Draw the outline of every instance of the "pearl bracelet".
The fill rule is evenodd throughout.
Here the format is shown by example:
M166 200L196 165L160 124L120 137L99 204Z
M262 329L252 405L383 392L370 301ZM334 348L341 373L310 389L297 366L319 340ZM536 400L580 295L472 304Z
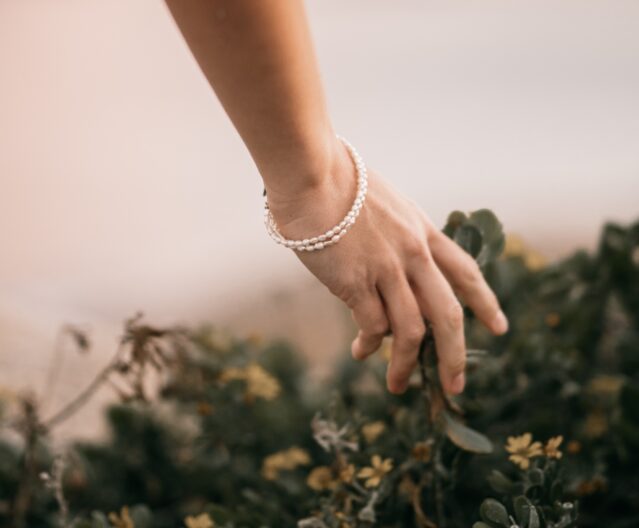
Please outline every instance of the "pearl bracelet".
M284 238L280 233L269 207L267 198L265 200L265 223L268 234L275 242L297 251L313 251L323 249L338 242L354 224L365 201L368 184L366 167L360 155L346 139L338 135L338 139L345 145L355 165L357 174L357 192L356 197L351 208L341 222L321 235L301 240L292 240Z

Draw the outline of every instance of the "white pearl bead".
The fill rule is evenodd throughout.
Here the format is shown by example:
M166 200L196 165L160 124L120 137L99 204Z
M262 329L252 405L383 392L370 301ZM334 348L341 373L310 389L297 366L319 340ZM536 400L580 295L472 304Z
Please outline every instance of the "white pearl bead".
M266 199L264 205L264 222L268 234L275 242L298 251L313 251L322 249L337 242L351 228L359 214L364 203L368 187L367 168L361 156L353 146L342 136L336 135L346 148L355 167L357 186L356 196L349 211L339 224L328 230L323 234L308 239L298 240L289 240L283 237L279 231Z

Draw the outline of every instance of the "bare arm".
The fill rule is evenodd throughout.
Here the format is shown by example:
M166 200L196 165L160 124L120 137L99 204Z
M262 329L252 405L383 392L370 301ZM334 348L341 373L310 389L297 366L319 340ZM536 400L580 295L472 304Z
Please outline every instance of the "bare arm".
M355 193L354 167L343 145L336 139L328 113L301 0L166 0L170 9L191 50L247 146L265 182L270 208L284 236L300 239L325 230L338 223L349 208ZM339 243L321 251L297 254L305 266L350 308L360 330L351 348L355 359L364 359L374 352L389 329L394 334L392 356L387 375L389 390L402 393L417 362L418 348L425 331L424 318L432 323L437 344L440 374L444 387L454 394L464 389L465 348L462 310L455 294L460 294L490 330L498 334L507 331L507 323L495 297L472 259L444 235L413 202L400 195L375 172L370 170L368 198L355 225Z
M302 3L296 0L167 0L168 5L193 54L248 148L270 192L281 190L290 193L318 182L328 171L333 144L332 131Z

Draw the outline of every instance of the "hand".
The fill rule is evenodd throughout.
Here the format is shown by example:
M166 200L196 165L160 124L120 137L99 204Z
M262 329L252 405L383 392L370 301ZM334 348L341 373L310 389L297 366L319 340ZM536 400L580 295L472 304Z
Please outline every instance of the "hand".
M475 261L437 228L414 202L402 196L373 171L369 170L369 186L366 201L355 224L337 244L316 252L296 252L301 261L328 289L348 306L360 331L352 344L353 358L364 360L378 349L384 336L390 331L394 335L391 358L387 373L388 390L399 394L406 390L410 376L417 363L419 346L426 332L425 319L431 323L437 347L440 379L445 390L456 395L464 389L466 357L463 320L464 314L456 293L469 305L479 319L496 335L507 332L508 323L494 294L485 281ZM270 208L283 235L288 238L306 238L323 232L340 221L350 207L356 191L355 169L344 146L336 139L333 159L329 173L322 183L290 196L267 189Z

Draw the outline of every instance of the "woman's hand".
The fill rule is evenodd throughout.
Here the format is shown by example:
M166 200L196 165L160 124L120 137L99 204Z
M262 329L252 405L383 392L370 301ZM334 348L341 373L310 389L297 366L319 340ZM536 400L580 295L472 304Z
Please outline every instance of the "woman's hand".
M283 235L288 238L306 238L322 232L340 222L355 196L354 167L344 146L334 136L325 101L302 0L264 0L258 3L251 0L167 0L168 6L195 57L248 148L264 180L271 209ZM360 330L352 346L355 358L363 359L375 351L389 329L394 335L392 358L388 372L388 386L392 392L403 392L417 360L418 348L425 331L424 317L433 325L443 385L450 392L459 393L464 387L465 352L462 310L453 291L457 291L494 333L505 333L508 323L473 260L436 229L417 206L397 193L373 172L369 177L368 197L356 223L339 243L317 252L297 254L312 273L350 307Z
M431 323L439 357L439 372L444 389L451 393L462 392L465 382L464 374L466 359L463 318L464 314L456 293L470 306L480 320L495 334L507 332L508 324L495 296L485 281L475 261L437 228L413 202L402 196L373 171L369 170L369 186L367 198L354 226L337 244L320 251L296 253L310 271L350 308L360 331L352 344L353 357L362 361L377 350L388 331L394 335L391 359L387 374L387 386L392 393L405 392L411 374L417 363L419 346L426 330L424 318ZM340 221L351 205L356 191L355 168L344 146L336 139L332 159L326 178L302 192L298 191L289 195L281 189L267 189L269 205L282 234L288 238L307 238L323 232Z

